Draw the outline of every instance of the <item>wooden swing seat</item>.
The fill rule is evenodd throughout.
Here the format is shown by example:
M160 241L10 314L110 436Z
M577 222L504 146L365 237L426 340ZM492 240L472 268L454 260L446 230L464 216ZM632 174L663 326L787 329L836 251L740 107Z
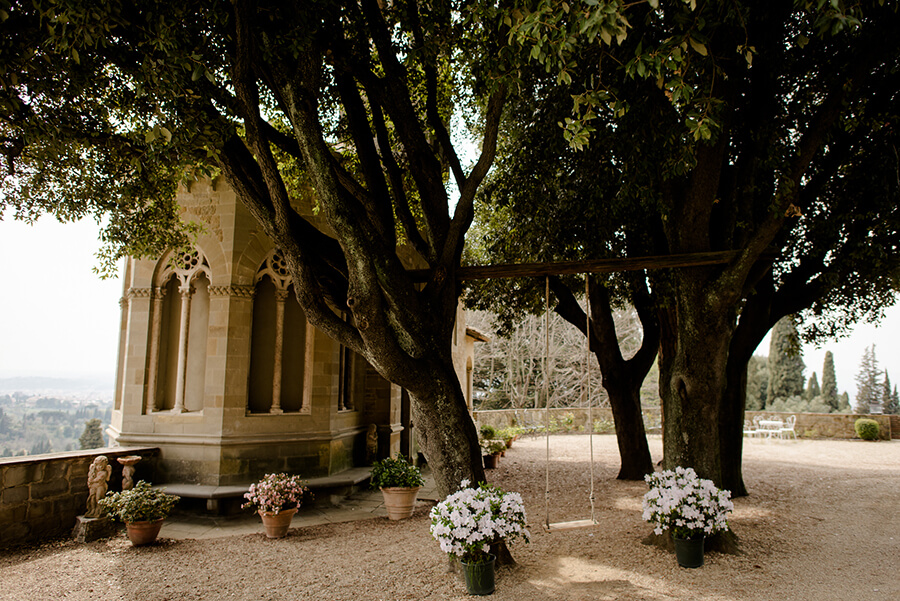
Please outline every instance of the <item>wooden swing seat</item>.
M557 531L575 529L593 526L597 524L591 519L584 519L582 520L578 520L552 523L547 525L547 529L550 531Z

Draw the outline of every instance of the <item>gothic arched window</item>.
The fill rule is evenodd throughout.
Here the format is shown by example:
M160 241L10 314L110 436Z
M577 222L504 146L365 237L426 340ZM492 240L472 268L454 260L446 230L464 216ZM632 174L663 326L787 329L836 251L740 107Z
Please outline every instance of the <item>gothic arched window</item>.
M252 321L248 408L249 413L306 413L310 411L311 384L307 382L312 363L313 329L308 323L295 295L286 263L281 253L275 248L266 258L257 272Z
M150 364L156 368L151 375L148 396L154 411L171 410L177 413L202 410L204 401L209 309L210 268L205 256L198 248L178 254L169 254L161 260L165 266L157 277L156 311L159 317L154 319L151 337Z

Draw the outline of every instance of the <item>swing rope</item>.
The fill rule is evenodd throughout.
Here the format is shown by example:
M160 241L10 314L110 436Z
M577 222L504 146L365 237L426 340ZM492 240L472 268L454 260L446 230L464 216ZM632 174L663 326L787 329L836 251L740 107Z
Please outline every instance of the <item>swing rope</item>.
M548 367L549 345L549 276L545 276L545 349L542 366L543 376L543 392L545 400L545 404L544 419L546 451L545 468L545 524L548 529L550 528L549 498L550 496L550 477L549 473L550 451L549 378Z
M590 399L590 316L589 275L585 273L586 327L586 350L585 354L586 368L586 379L583 388L588 410L588 428L590 451L590 489L589 498L591 510L590 519L565 522L550 523L550 477L549 473L550 457L550 422L549 411L550 407L548 366L549 362L549 276L545 276L545 343L543 363L544 380L543 385L543 390L545 401L545 433L546 449L545 472L545 527L550 531L577 528L596 525L595 510L593 424L592 405Z
M590 392L591 376L590 338L591 334L590 311L589 278L589 274L585 274L585 297L586 331L585 360L586 367L585 398L588 408L590 459L590 492L589 497L591 509L591 523L596 524L595 510L594 467L594 425Z

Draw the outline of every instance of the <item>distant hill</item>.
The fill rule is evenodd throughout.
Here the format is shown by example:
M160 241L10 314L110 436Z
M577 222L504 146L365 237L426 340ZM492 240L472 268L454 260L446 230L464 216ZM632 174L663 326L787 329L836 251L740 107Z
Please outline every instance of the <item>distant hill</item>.
M102 398L112 397L114 387L114 379L110 376L101 376L70 378L62 378L35 376L19 377L0 378L0 394L11 394L17 392L33 395L35 394L76 395L95 394Z

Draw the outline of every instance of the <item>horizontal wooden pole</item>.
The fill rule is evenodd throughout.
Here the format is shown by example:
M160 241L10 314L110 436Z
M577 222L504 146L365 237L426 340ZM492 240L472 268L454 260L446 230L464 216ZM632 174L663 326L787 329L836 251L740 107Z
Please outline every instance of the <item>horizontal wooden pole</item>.
M498 265L460 267L455 274L458 280L494 279L520 277L540 277L554 275L567 275L587 273L608 273L638 270L650 270L683 267L692 267L727 263L738 255L740 251L720 251L713 252L628 258L602 259L543 263L502 264ZM410 270L410 275L416 281L427 281L431 275L431 270Z

